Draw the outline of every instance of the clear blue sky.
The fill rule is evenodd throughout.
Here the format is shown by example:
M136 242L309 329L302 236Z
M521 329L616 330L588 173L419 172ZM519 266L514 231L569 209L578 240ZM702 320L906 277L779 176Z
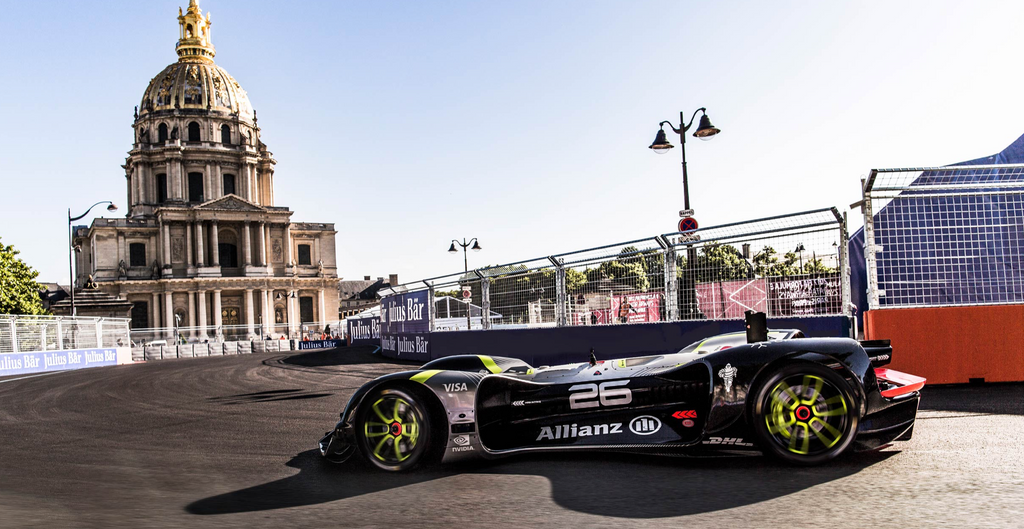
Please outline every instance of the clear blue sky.
M659 123L704 105L721 134L710 142L688 141L691 200L702 226L833 205L843 209L859 199L859 178L875 167L940 165L993 154L1024 133L1020 59L1024 44L1024 2L835 2L527 1L290 2L201 0L202 10L212 12L217 61L248 91L268 145L276 157L276 201L295 210L294 220L336 223L340 275L349 279L398 273L404 281L461 270L461 258L445 253L451 238L478 237L486 250L470 256L470 265L497 264L673 231L682 201L678 148L661 157L648 150ZM77 214L99 199L125 203L124 159L132 141L132 113L150 79L176 58L177 12L188 0L139 2L6 2L0 57L0 236L48 281L66 282L66 210Z

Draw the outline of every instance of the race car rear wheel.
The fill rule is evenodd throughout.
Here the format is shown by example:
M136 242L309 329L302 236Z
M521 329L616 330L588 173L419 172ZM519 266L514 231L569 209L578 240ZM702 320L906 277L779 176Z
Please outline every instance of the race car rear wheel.
M431 440L431 432L428 407L425 400L411 392L400 388L383 388L374 391L365 398L357 414L355 432L360 449L369 462L379 468L390 471L404 471L412 468L422 461L430 448Z
M839 455L852 443L857 429L858 413L854 398L847 382L835 372L817 364L800 362L787 365L771 374L757 389L752 412L754 430L763 450L790 463L809 465L825 462Z

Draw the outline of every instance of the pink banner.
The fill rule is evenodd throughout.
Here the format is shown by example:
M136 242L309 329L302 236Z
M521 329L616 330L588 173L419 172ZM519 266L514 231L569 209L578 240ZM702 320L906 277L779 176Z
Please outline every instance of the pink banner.
M745 311L750 310L762 312L767 312L767 280L763 279L740 280L710 283L703 283L696 285L696 294L699 311L708 319L743 319Z
M613 296L610 301L611 306L609 311L612 318L612 323L632 323L655 322L660 321L660 313L661 293L644 293L642 294L629 294L621 296Z

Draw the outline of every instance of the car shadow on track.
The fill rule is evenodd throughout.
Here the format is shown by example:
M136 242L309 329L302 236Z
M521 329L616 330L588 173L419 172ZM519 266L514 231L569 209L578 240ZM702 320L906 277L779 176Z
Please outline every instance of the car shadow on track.
M893 451L849 454L838 460L819 467L797 468L762 457L693 459L613 454L556 454L524 456L503 461L430 468L402 474L383 473L357 461L336 465L324 461L314 449L297 454L286 465L300 470L296 475L268 483L195 501L186 507L187 512L198 516L269 510L326 503L463 474L520 475L544 476L551 481L553 501L565 508L590 514L629 518L656 518L703 513L747 505L790 494L855 474L898 453Z
M369 346L353 346L344 348L326 349L317 349L305 351L299 351L281 360L284 364L306 367L322 367L347 365L372 364L422 365L422 362L417 362L386 358L377 353L372 352L377 348Z
M958 412L980 414L1024 415L1024 383L992 383L990 384L943 386L926 386L922 391L922 396L920 406L921 410Z

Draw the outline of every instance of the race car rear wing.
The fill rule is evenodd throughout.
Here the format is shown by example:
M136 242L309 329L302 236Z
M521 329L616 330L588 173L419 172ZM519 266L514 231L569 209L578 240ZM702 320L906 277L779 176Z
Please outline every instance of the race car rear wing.
M869 357L872 366L877 368L890 364L893 352L889 339L883 340L863 340L859 342Z

